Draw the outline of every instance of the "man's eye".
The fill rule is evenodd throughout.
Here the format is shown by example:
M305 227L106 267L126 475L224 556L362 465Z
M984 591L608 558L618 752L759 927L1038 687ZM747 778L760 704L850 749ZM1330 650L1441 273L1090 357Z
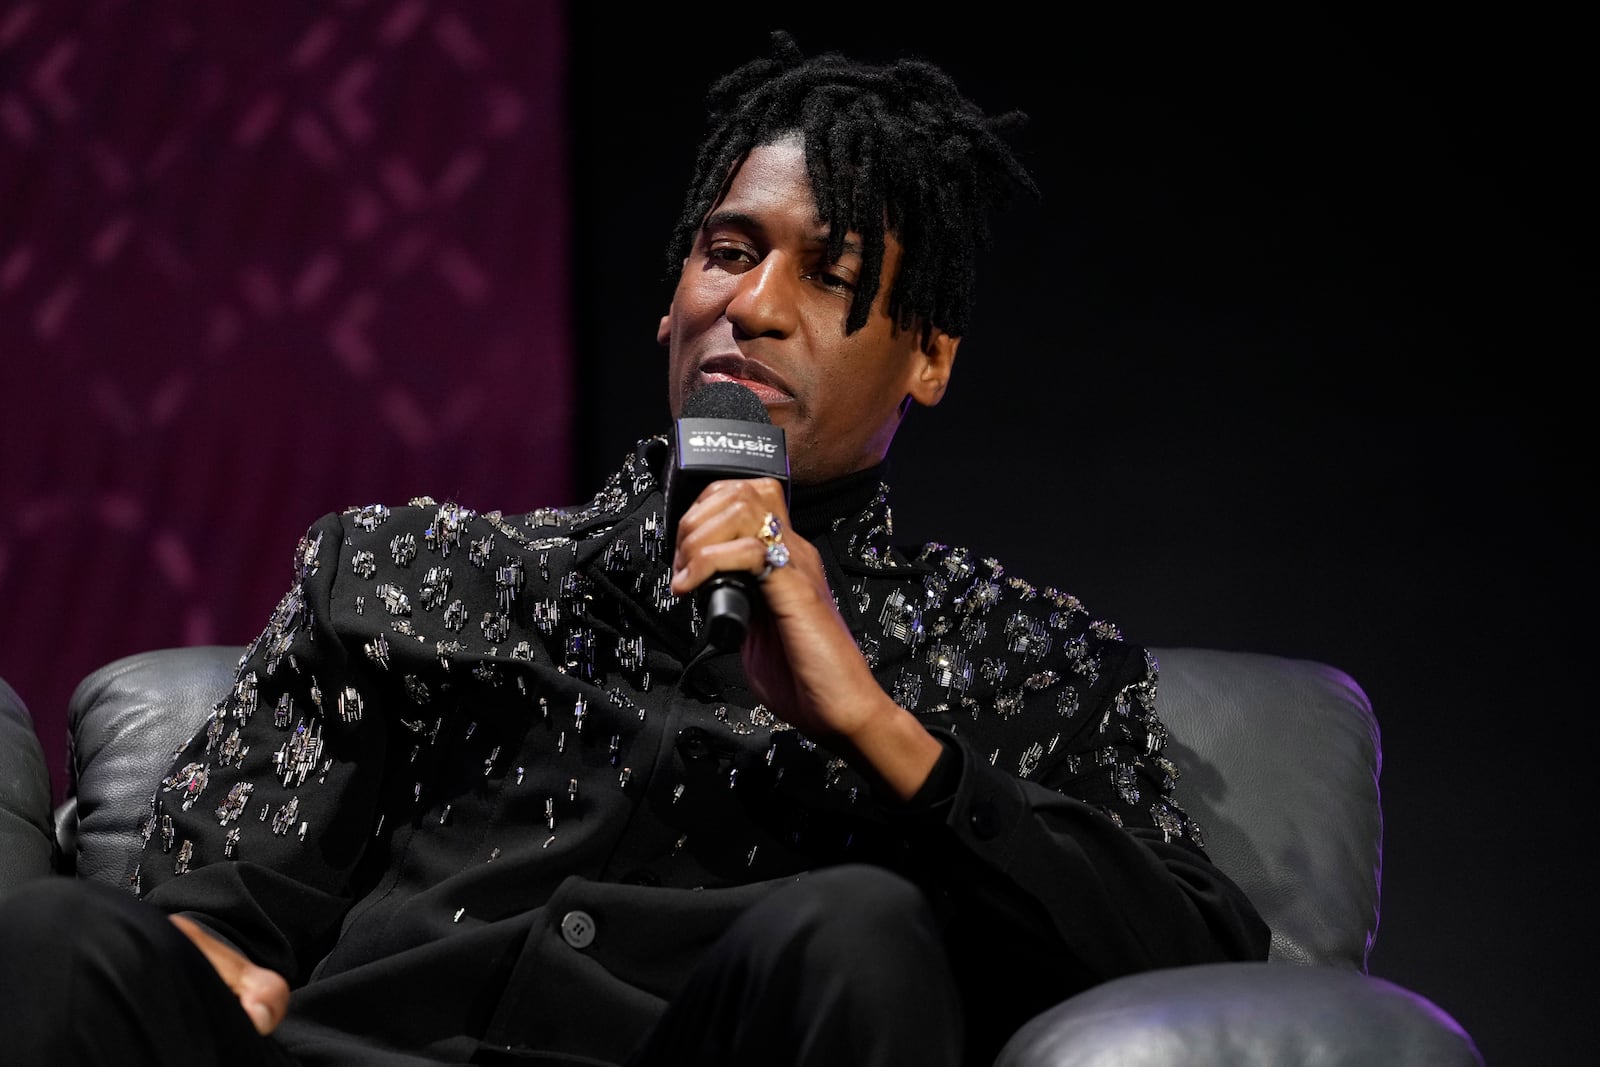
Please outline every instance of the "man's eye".
M853 280L845 275L828 270L814 271L812 277L827 288L850 292L854 292L855 284Z
M754 257L745 249L733 246L717 246L709 249L708 258L721 263L735 265L747 265L754 262Z

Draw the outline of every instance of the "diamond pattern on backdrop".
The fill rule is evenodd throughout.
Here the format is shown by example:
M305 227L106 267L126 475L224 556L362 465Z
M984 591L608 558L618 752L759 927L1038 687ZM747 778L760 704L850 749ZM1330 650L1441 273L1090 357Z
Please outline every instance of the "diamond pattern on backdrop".
M521 0L321 0L317 2L36 0L0 6L0 672L31 706L60 788L65 784L65 702L81 676L115 656L163 645L250 640L288 585L293 544L312 519L332 509L424 495L507 512L569 500L570 359L561 4Z

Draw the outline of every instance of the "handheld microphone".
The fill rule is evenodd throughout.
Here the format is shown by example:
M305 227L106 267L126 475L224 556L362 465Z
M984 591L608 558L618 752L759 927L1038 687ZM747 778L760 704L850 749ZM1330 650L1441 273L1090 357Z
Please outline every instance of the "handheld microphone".
M686 398L673 435L673 458L668 470L665 492L667 544L675 550L680 518L710 483L720 479L770 477L780 480L787 501L789 486L789 468L783 429L772 425L764 405L753 391L738 383L722 381L706 385ZM759 598L759 587L754 574L742 572L718 572L696 589L708 643L723 652L738 650L747 632L754 599Z

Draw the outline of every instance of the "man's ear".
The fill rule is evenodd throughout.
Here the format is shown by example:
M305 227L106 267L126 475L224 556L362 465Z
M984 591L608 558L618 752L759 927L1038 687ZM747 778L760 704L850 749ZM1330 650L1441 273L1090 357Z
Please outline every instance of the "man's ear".
M657 337L658 344L664 347L669 346L673 301L669 301L668 310L661 318L658 324ZM688 257L684 257L680 263L680 281L682 270L688 265Z
M960 339L936 330L931 337L931 342L926 350L919 348L915 354L913 378L908 392L910 397L920 405L930 407L940 402L947 388Z

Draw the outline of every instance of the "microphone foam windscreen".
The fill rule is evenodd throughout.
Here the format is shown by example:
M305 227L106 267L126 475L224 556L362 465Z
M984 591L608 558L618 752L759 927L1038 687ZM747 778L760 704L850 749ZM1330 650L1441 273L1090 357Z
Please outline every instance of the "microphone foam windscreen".
M685 399L681 413L682 418L729 419L768 424L772 422L764 404L752 390L735 382L720 381L707 384Z

